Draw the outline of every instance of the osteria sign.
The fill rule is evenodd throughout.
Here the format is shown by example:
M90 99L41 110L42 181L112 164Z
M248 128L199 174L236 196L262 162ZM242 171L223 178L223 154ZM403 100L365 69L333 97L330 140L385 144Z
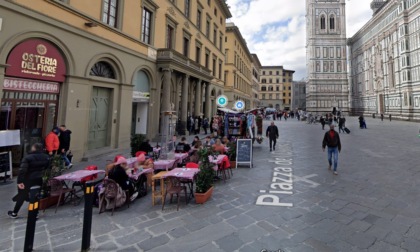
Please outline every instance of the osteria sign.
M56 46L45 40L41 39L29 39L15 46L9 54L7 61L6 76L17 77L28 79L33 79L57 82L64 82L66 73L66 66L64 58Z

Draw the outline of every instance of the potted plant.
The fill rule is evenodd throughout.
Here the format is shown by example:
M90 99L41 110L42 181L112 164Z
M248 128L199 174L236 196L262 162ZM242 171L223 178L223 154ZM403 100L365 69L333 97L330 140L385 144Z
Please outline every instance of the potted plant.
M236 166L236 148L237 146L236 139L228 143L227 146L229 149L227 153L231 166L231 168L235 168Z
M215 154L211 148L204 148L198 152L200 163L200 171L197 175L196 184L195 200L197 204L203 204L211 197L213 190L215 171L213 170L214 164L210 163L209 156L215 156Z
M41 189L40 198L40 209L43 210L51 206L56 205L59 198L58 196L53 196L55 197L50 196L50 189L48 185L48 181L52 178L61 175L65 167L64 161L60 155L54 155L51 159L49 167L44 171L43 178L43 183Z
M141 134L136 134L131 137L130 148L131 146L131 155L134 157L137 151L138 153L140 145L140 144L146 140L146 136Z

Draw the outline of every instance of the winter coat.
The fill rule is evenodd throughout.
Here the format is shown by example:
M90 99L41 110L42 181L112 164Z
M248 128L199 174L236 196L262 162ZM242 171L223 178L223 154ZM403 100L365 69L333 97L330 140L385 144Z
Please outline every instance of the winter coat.
M18 184L22 183L26 183L32 180L38 179L42 178L43 174L43 171L48 168L49 164L49 156L46 154L42 152L32 152L23 158L21 162L17 179Z
M58 150L60 145L58 135L53 132L51 132L46 136L45 141L45 147L47 151L47 152L51 152L56 151Z
M272 127L271 125L267 128L266 135L266 136L272 139L278 138L279 136L279 134L278 127L274 125Z
M324 148L327 146L333 148L338 147L338 150L341 151L341 143L339 135L339 133L333 130L330 130L330 131L326 132L322 143L322 148ZM331 131L332 131L334 133L332 134ZM331 136L332 135L333 135L333 137Z
M59 150L61 151L63 149L67 152L70 148L71 134L73 133L69 130L64 130L66 131L61 131L59 138Z

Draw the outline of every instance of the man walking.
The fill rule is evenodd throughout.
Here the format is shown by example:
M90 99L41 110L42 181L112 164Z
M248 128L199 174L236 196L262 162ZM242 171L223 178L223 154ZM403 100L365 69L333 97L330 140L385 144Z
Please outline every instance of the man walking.
M270 149L270 153L273 150L275 150L276 142L276 141L279 137L279 132L277 127L274 123L274 120L268 128L267 127L266 135L269 139Z
M31 146L31 153L24 157L21 163L17 179L18 194L12 198L16 203L13 211L8 211L8 216L14 219L18 217L18 213L23 204L28 198L29 191L32 186L42 186L43 181L42 178L44 170L48 168L49 162L49 156L43 152L43 147L41 143L37 143Z
M331 170L332 162L332 157L334 154L334 175L338 175L337 169L338 161L338 153L341 152L341 144L339 135L334 129L334 124L330 124L330 129L327 133L326 131L322 144L322 148L324 152L327 145L328 149L328 159L329 165L328 169Z
M60 128L59 142L60 146L59 149L66 166L67 166L69 170L73 165L67 156L69 149L70 151L70 146L71 136L72 132L70 130L66 129L66 126L65 125L61 125Z
M338 120L339 129L339 133L341 133L342 130L343 134L345 132L344 127L345 129L345 125L346 119L343 117L339 117Z
M55 126L50 133L46 136L45 141L45 147L47 152L50 156L58 154L57 153L60 145L58 136L60 132L60 130L59 128Z

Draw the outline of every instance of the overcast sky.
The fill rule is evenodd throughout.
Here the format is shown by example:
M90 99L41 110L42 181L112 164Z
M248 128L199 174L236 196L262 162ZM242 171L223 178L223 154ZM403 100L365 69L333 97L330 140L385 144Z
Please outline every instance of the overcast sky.
M234 17L228 21L234 22L239 27L242 34L246 40L251 53L256 53L263 65L282 65L287 69L296 70L294 79L299 80L305 77L306 56L305 41L306 34L305 29L305 0L226 0ZM347 23L347 37L351 37L371 18L372 14L370 7L371 0L348 0L346 5Z

